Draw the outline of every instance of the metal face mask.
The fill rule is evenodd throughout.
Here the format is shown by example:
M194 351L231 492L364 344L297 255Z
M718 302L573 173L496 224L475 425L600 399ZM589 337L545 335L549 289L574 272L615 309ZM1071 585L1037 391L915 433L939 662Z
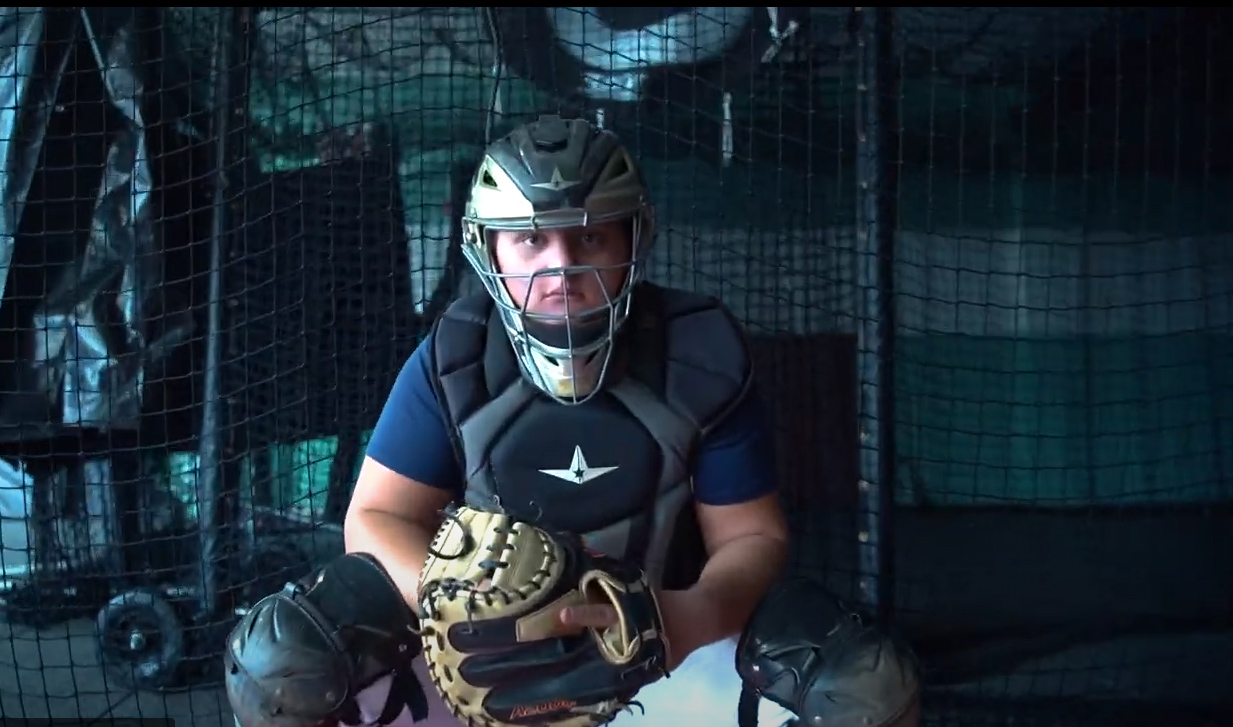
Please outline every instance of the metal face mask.
M599 244L610 247L598 253L602 260L586 261L587 255L577 255L577 263L563 266L539 265L534 256L528 269L500 268L495 259L490 270L479 275L496 304L515 351L530 381L546 393L566 403L578 403L594 393L605 378L613 353L613 343L630 310L633 286L642 278L637 247L639 222L626 219L626 224L608 225L609 236ZM551 246L577 246L577 238L591 234L583 228L564 230L542 230L533 234L552 238ZM495 241L499 231L488 230L489 246L495 257L500 246ZM518 233L507 234L506 249L517 246ZM563 257L549 252L550 262Z

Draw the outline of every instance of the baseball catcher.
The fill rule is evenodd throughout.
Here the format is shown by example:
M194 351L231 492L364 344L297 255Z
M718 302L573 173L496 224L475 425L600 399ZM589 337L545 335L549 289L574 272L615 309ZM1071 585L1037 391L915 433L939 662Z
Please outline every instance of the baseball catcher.
M638 704L633 700L640 688L664 676L668 655L657 601L640 568L587 550L576 536L553 533L506 516L463 507L449 512L429 548L429 556L422 572L419 594L424 651L433 683L454 715L468 725L552 725L556 727L589 727L608 723L618 713ZM608 604L620 615L614 626L576 634L563 633L558 615L564 607L598 602Z
M731 311L712 297L647 281L656 235L656 211L637 159L615 133L581 119L547 115L511 129L484 150L466 187L451 251L460 251L483 289L454 300L408 359L390 391L371 435L344 523L347 550L374 554L421 613L425 656L438 687L429 694L431 714L453 714L473 725L589 725L610 722L609 727L735 726L741 680L733 667L737 638L786 559L788 532L777 489L773 428L757 391L748 341ZM786 709L765 699L758 708L761 727L778 727L793 717Z
M805 723L836 727L909 727L919 722L919 671L913 654L903 645L867 625L862 617L812 581L794 578L775 587L756 610L738 644L737 667L746 687L741 702L741 727L753 725L752 711L759 697L788 708Z
M426 694L410 670L410 662L421 650L414 615L382 566L368 554L349 554L336 559L304 581L289 584L281 591L261 599L240 621L229 637L224 655L226 693L239 727L317 727L321 725L389 724L409 713L416 721L427 715ZM361 693L387 677L390 687L375 705Z

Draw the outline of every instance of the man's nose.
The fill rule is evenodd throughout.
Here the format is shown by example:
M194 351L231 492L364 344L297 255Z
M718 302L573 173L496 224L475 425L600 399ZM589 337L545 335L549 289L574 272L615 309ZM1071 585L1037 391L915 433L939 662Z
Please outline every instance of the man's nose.
M560 241L549 246L544 252L544 260L546 267L557 268L567 268L573 266L575 262L575 257L571 246Z

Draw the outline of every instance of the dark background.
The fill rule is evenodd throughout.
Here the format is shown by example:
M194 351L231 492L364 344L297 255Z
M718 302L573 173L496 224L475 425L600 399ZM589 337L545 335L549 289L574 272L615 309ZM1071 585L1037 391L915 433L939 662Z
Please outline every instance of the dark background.
M1230 268L1233 84L1227 9L991 9L899 8L897 49L880 60L889 112L878 167L898 180L885 223L895 230L894 380L895 473L896 625L916 642L930 674L933 716L958 725L1013 714L1122 725L1228 708L1228 604L1233 601L1233 490L1230 486ZM508 73L497 131L537 111L597 114L641 155L662 217L655 280L720 295L748 326L779 437L780 473L798 532L797 565L851 596L857 567L858 386L869 374L857 347L863 291L858 217L855 32L844 9L818 9L772 63L760 63L769 21L758 7L718 56L648 69L636 102L585 93L587 68L557 44L547 10L512 7L488 19L457 10L400 9L361 23L342 9L259 12L244 75L249 86L231 142L226 243L223 389L230 488L284 520L309 521L319 557L337 547L336 527L363 444L399 368L442 305L467 285L452 224L486 126L493 27ZM98 13L86 28L75 13L48 11L32 99L55 98L45 119L31 112L12 134L6 180L31 177L0 307L0 410L9 462L31 473L39 533L90 509L71 483L84 454L110 452L118 501L171 499L168 524L149 514L125 519L121 541L184 533L184 554L196 545L197 492L181 474L193 469L199 438L206 270L217 168L208 73L213 9ZM107 169L145 170L152 182L145 206L103 203ZM141 82L137 121L99 73L100 62L125 64ZM55 325L73 341L105 340L90 357L81 343L38 354ZM660 21L604 8L600 19L619 30ZM44 559L96 537L42 536ZM723 165L723 93L731 94L733 156ZM144 160L116 166L126 143L145 142ZM73 391L100 391L96 406L70 406Z

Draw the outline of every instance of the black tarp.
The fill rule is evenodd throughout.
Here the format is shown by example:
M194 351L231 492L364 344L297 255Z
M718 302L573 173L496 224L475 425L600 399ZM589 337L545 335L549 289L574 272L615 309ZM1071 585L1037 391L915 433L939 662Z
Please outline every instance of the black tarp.
M143 84L134 64L136 57L131 11L8 7L0 10L0 92L8 101L0 112L0 258L6 271L0 303L0 427L5 441L52 437L77 429L116 431L137 428L147 372L189 335L193 324L187 312L172 322L162 316L154 336L148 323L151 304L163 313L161 266L152 201L153 186L142 111Z

